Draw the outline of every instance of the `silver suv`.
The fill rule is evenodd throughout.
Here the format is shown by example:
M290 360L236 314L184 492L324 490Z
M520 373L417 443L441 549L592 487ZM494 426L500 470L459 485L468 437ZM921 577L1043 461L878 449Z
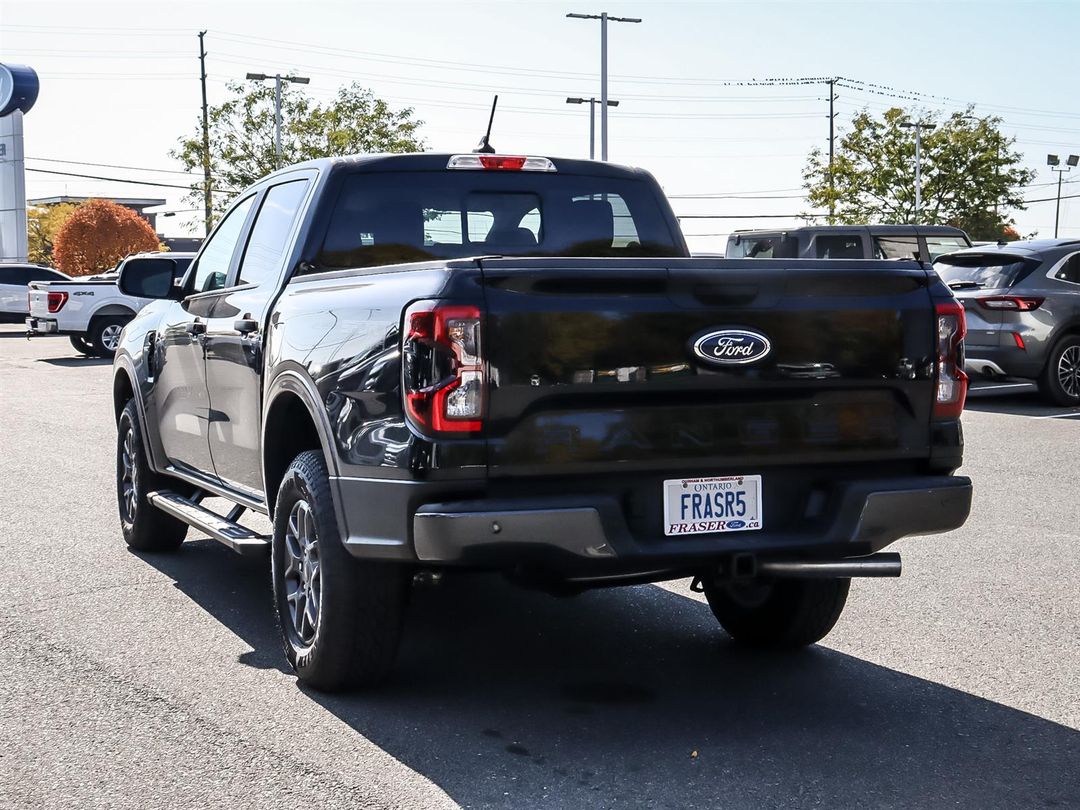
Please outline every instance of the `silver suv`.
M938 257L933 267L965 307L968 325L966 370L970 374L1035 379L1043 396L1052 403L1065 406L1080 406L1080 240L1037 240L976 247Z

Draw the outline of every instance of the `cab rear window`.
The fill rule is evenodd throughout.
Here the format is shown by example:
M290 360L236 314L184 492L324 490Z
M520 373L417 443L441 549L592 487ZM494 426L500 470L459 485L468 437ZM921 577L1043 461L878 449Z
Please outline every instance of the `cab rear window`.
M650 185L635 180L568 175L500 172L373 172L348 175L334 207L318 261L323 268L362 267L482 255L592 257L637 257L682 255Z

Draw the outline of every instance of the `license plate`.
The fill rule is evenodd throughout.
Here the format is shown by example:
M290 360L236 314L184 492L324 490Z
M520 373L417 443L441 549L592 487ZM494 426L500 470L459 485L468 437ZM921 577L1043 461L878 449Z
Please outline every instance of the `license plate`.
M665 535L677 535L758 530L762 529L761 475L749 475L665 480L663 484Z

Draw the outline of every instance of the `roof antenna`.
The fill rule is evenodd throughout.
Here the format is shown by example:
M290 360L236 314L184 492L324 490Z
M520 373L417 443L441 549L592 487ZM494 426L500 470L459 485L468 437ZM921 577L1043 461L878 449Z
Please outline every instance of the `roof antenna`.
M489 141L496 107L498 100L497 93L494 98L488 125L486 133L481 139L477 147L473 152L480 153L494 154L496 150L491 146Z

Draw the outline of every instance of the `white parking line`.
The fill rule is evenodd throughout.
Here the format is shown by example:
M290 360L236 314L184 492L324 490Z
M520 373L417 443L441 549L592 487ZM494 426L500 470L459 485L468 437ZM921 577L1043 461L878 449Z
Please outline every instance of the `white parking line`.
M1031 417L1038 419L1048 419L1069 418L1080 417L1080 411L1076 412L1067 413L1038 416Z

